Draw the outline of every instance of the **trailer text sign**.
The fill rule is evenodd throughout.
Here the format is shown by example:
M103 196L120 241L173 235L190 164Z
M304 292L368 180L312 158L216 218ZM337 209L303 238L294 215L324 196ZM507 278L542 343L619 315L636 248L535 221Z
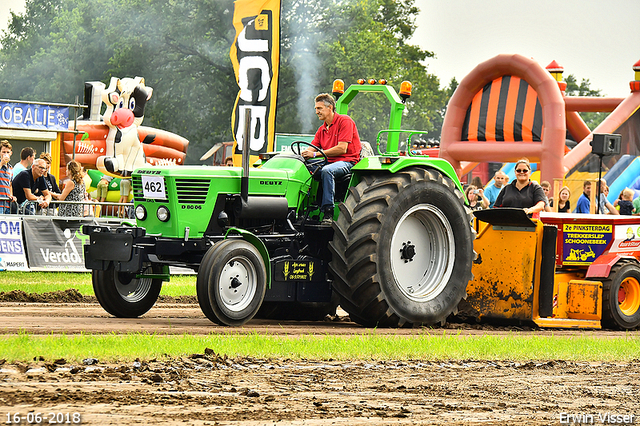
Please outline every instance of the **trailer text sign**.
M613 233L613 226L609 224L568 224L564 223L562 228L563 248L563 264L568 265L586 265L590 264L603 253L612 239Z
M0 101L0 128L13 128L39 130L63 131L68 129L69 108L60 106L14 102Z
M637 255L640 251L640 226L633 224L626 225L615 225L615 239L610 250L613 253L624 253L630 255Z

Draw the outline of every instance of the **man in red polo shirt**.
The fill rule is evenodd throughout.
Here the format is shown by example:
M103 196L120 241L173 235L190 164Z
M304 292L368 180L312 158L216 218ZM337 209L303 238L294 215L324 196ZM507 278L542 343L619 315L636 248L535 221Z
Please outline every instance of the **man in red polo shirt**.
M335 180L350 173L351 168L360 160L361 143L355 123L348 115L343 115L335 113L335 101L332 95L324 93L319 95L315 98L315 113L322 122L311 144L323 150L328 159L328 164L321 169L321 182L323 190L321 206L325 219L331 220L333 216L334 206ZM320 156L315 148L309 148L301 153L304 159L308 159Z

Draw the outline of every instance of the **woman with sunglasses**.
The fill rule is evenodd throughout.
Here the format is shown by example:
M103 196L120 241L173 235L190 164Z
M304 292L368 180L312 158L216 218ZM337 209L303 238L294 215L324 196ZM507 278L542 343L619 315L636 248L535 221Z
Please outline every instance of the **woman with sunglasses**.
M539 212L544 210L546 202L546 197L542 188L537 182L530 180L531 168L528 159L524 158L517 161L515 169L516 175L516 179L504 187L498 196L493 207L508 207L523 208L526 214L530 214Z

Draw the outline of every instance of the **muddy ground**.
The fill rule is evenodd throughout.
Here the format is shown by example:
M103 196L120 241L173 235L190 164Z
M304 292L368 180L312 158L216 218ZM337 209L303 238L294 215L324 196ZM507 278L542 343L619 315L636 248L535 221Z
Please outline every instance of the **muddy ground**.
M88 358L82 363L43 359L35 355L30 363L12 363L0 359L0 422L12 425L15 413L24 418L20 424L36 424L40 412L42 425L54 423L104 425L306 425L544 425L585 424L640 424L640 360L622 363L580 363L555 360L529 362L487 361L426 362L421 360L374 362L298 361L243 358L230 359L206 349L204 353L166 360L108 364ZM93 299L70 293L29 299L20 295L0 295L0 329L3 335L24 331L35 334L122 333L137 331L171 334L229 333L230 329L216 327L205 318L194 301L165 299L144 316L133 320L116 319L107 315ZM329 321L310 323L256 320L233 333L267 332L293 336L301 334L354 334L366 331L340 314ZM450 324L445 327L463 335L514 332L568 336L585 333L606 337L619 336L621 332L601 331L543 331L525 327L503 327L472 324ZM418 329L378 330L377 333L425 333ZM640 332L629 333L637 339Z

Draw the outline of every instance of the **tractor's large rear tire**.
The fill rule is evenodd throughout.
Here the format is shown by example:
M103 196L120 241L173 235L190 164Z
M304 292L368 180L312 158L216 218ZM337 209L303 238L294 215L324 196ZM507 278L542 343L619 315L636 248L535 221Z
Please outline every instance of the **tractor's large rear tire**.
M640 325L640 267L636 263L622 262L613 266L607 279L603 281L603 296L602 323L604 327L628 330L636 328Z
M253 318L258 311L263 301L266 290L266 268L259 251L251 244L243 240L229 239L217 243L209 249L203 258L198 273L196 286L198 301L204 314L212 321L220 325L235 326L241 326Z
M162 279L136 278L136 273L117 272L112 263L107 270L93 270L92 275L92 282L95 295L101 306L110 314L122 318L133 318L138 317L149 311L156 302L162 287ZM156 264L147 264L143 273L162 273L162 265Z
M334 278L334 289L341 297L340 306L350 314L352 320L369 327L402 327L443 323L449 314L456 313L458 303L466 296L466 285L472 277L473 245L475 234L471 226L472 214L464 204L463 195L453 182L439 172L431 169L411 168L394 174L383 174L363 177L358 185L350 189L346 201L340 205L340 215L333 225L334 237L330 245L332 260L329 266Z

